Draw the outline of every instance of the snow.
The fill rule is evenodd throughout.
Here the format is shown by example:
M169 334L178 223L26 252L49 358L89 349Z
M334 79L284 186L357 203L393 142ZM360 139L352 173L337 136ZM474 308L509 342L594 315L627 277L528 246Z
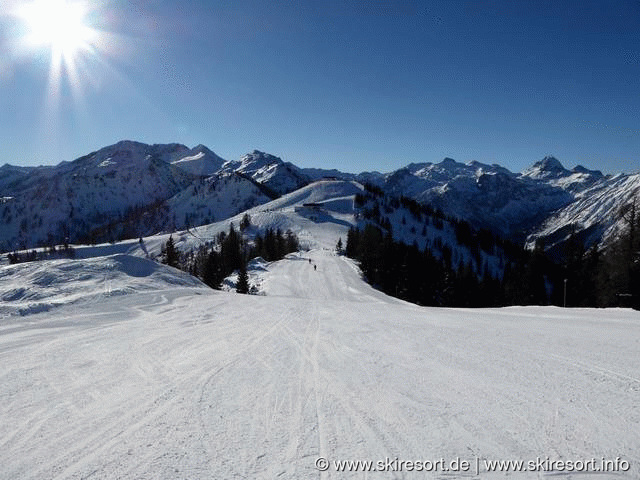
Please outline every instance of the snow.
M333 249L340 237L345 242L348 229L355 224L353 202L356 193L362 192L363 187L356 182L335 180L322 180L311 184L277 199L248 210L254 230L264 232L267 228L280 229L283 233L290 230L298 236L301 247L305 249L318 248ZM192 229L174 235L177 247L184 251L196 248L204 242L213 240L219 232L228 231L232 222L237 229L245 212L224 220ZM322 205L320 211L311 213L302 207L304 203L317 203Z
M266 296L247 296L167 283L117 296L101 294L88 302L76 302L39 314L6 317L0 324L0 477L21 479L62 478L259 478L425 478L424 473L390 472L376 474L320 472L314 466L318 456L333 460L422 460L451 459L528 460L548 456L552 459L581 460L620 457L631 464L630 472L598 475L599 479L638 478L640 451L638 395L640 391L640 317L636 311L520 307L480 310L421 308L383 295L363 282L353 262L321 247L273 263L257 262ZM107 262L123 264L112 280L113 290L124 290L134 272L145 274L149 264L120 257L58 263L58 268L84 262L97 287ZM0 287L30 285L37 272L2 275ZM69 281L55 275L45 283L49 288ZM517 478L542 478L543 472L517 473ZM564 478L583 478L578 475L555 473ZM459 478L452 474L427 478ZM169 277L176 271L161 269Z
M172 164L194 175L203 176L212 175L219 171L225 161L225 160L220 157L203 145L199 145L190 150L188 155L173 161Z
M310 179L296 166L290 163L284 161L279 157L256 150L245 155L238 160L226 161L221 168L221 173L235 172L239 172L249 176L255 181L268 187L279 194L285 194L293 191L309 183Z
M620 213L624 205L628 205L632 203L640 190L640 174L632 175L618 175L595 183L578 194L572 203L550 215L542 224L527 240L528 247L532 247L538 238L543 237L551 238L561 232L566 232L561 239L568 237L567 226L574 225L580 230L590 228L594 229L593 237L586 240L588 244L606 244L612 242L624 231L625 223Z
M172 163L177 164L179 164L185 162L189 162L198 160L204 157L204 152L200 152L195 155L191 156L188 156L174 162Z
M104 168L112 165L116 165L118 164L110 159L112 158L108 158L98 164L98 167Z
M551 156L545 156L542 160L537 162L532 166L522 172L522 176L540 180L544 180L560 178L572 173L565 169L559 160Z
M262 204L270 200L256 185L249 180L231 172L231 174L214 176L193 184L166 201L167 213L160 213L160 218L153 223L157 226L161 226L166 231L169 226L171 217L176 218L177 225L184 226L200 225L211 222L214 218L225 219L244 211L256 205ZM183 221L186 217L190 221Z
M387 296L365 283L355 262L332 252L337 241L354 223L353 199L364 187L353 181L322 180L249 210L253 233L268 228L292 229L306 250L276 262L252 261L248 268L250 283L261 295L245 295L210 290L192 276L152 261L169 233L112 244L74 247L75 258L0 266L0 478L40 479L121 478L187 479L426 478L421 472L319 472L315 467L316 459L429 461L461 459L467 461L544 459L578 461L621 458L630 464L630 472L597 474L600 480L640 477L640 405L640 313L628 309L564 309L552 307L518 307L476 310L423 308ZM179 249L193 248L241 221L242 213L223 221L172 234ZM436 168L482 169L482 182L511 181L510 177L486 167L446 161ZM220 182L220 201L247 197L249 182ZM142 147L126 142L109 150L113 158L138 158L131 151ZM190 212L207 182L201 181L199 193L171 199ZM394 231L410 240L411 218L403 228L395 212ZM166 158L183 153L187 147L165 146ZM615 180L621 192L631 191L628 176ZM514 474L523 479L545 478L543 471ZM570 480L586 476L557 471L548 473ZM454 474L440 472L427 478L460 478ZM504 478L508 475L483 473L477 478ZM446 226L439 234L445 239L455 234ZM320 203L318 209L304 209L304 203ZM233 289L233 276L224 284Z
M55 307L82 302L95 301L105 297L124 295L147 290L156 290L173 286L197 287L206 288L199 280L187 274L147 259L125 254L116 254L97 258L81 259L66 259L23 263L0 268L0 318L16 314L25 315L35 312L47 311Z

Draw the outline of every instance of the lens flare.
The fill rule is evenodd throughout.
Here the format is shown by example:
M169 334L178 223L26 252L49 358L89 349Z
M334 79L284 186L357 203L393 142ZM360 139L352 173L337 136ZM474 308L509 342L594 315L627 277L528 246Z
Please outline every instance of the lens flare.
M20 10L19 15L24 21L29 31L27 40L35 46L49 47L55 53L66 59L73 59L83 50L89 50L97 32L88 26L86 22L87 11L86 6L80 3L73 3L63 0L39 0L23 6Z
M49 97L58 97L63 78L67 80L77 95L82 86L82 82L85 77L89 78L88 62L96 60L103 34L92 25L90 20L91 8L84 0L33 0L29 2L20 2L14 13L22 25L23 34L21 39L22 47L28 51L48 53L50 57L49 72Z
M64 0L35 0L29 3L23 4L17 9L17 15L23 22L27 30L24 40L29 47L36 49L50 49L52 61L52 68L59 70L62 64L71 68L81 55L91 53L98 38L99 33L88 23L87 16L89 12L87 4L78 1Z

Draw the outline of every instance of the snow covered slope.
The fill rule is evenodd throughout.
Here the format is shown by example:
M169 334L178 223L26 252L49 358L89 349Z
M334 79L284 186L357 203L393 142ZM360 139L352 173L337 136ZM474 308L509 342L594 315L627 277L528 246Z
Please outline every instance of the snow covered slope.
M533 246L538 238L544 238L547 246L553 246L567 240L572 231L580 233L587 246L600 243L607 244L614 240L623 232L626 227L620 213L623 207L631 204L640 200L640 174L626 175L621 174L604 180L593 183L590 187L576 194L575 199L568 205L552 213L527 239L529 245Z
M195 180L187 187L168 199L146 208L138 210L116 222L109 225L111 235L116 238L133 238L184 229L209 223L235 215L257 205L267 202L271 199L260 185L253 181L233 172L228 174L220 174L209 177L201 177ZM104 228L98 240L106 241Z
M225 162L225 160L220 157L203 145L198 145L191 150L189 154L177 160L170 162L174 165L194 175L203 176L209 176L217 173Z
M176 286L208 288L193 276L142 257L120 254L106 256L83 259L69 259L32 262L0 267L0 318L14 314L25 315L36 312L47 311L54 307L90 301L95 302L104 297L117 296L136 292L163 289Z
M345 239L349 228L356 224L354 202L355 193L362 192L363 187L355 182L328 180L323 180L311 184L277 199L250 209L246 212L250 217L255 231L263 231L268 228L279 229L283 232L290 230L297 235L303 248L321 248L334 249L339 238ZM195 249L204 242L214 239L219 232L228 231L230 223L238 227L245 212L219 222L194 228L174 235L178 248L184 251ZM318 205L313 207L303 207L310 202Z
M180 219L185 218L185 222L176 224L182 228L210 223L216 218L224 219L271 200L260 188L250 181L236 174L229 174L208 178L198 183L193 184L170 199L166 203L169 214Z
M640 324L637 311L516 307L492 310L465 310L422 308L389 298L363 283L353 262L321 248L268 265L262 275L267 296L247 296L188 287L170 287L118 296L106 295L39 314L3 319L0 325L0 477L24 479L123 478L185 479L480 478L540 479L548 475L576 479L592 475L561 471L488 474L487 461L595 461L628 462L629 471L596 474L600 480L631 479L640 477L640 438L637 433L640 380ZM338 472L336 462L362 460L385 466L396 459L403 462L469 461L469 472L412 472L408 471ZM112 291L125 289L129 277L113 277Z
M0 248L10 249L36 246L41 243L61 243L67 237L73 242L86 235L93 229L125 214L132 208L148 205L167 199L188 186L194 177L168 163L188 151L186 147L179 145L149 145L124 141L68 163L63 163L55 167L36 168L3 187L2 196L13 197L2 203L0 221Z
M572 198L568 192L561 188L556 188L545 181L517 175L498 165L488 165L477 162L464 164L446 157L442 162L434 164L430 163L413 164L387 175L382 186L385 191L394 195L404 195L415 199L422 203L432 205L450 216L467 221L477 228L487 228L513 238L524 238L524 234L541 221L552 211L568 204Z

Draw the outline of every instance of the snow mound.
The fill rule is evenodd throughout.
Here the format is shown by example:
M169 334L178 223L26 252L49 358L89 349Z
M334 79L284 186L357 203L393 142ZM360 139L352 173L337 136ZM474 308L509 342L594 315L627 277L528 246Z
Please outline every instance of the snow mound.
M38 261L0 267L0 317L30 314L49 310L54 307L82 301L97 300L103 297L128 294L142 291L164 289L174 287L199 287L206 288L198 279L180 271L147 259L123 254L117 254L109 256L84 259L71 259Z

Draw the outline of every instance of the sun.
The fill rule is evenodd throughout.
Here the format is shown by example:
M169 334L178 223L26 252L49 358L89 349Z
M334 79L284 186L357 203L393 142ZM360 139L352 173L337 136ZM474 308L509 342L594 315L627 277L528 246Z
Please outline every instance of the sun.
M52 106L60 99L65 85L71 86L71 91L76 99L80 100L84 90L84 86L91 83L96 70L94 66L104 60L106 32L96 29L94 23L99 17L98 3L87 0L20 0L11 14L19 21L19 48L22 55L26 52L31 54L35 65L40 65L42 57L48 57L49 76L47 97Z
M85 4L68 0L37 0L22 5L19 14L28 30L26 40L35 47L51 49L52 56L67 62L71 62L84 50L90 49L96 32L87 24L86 17L88 12Z

